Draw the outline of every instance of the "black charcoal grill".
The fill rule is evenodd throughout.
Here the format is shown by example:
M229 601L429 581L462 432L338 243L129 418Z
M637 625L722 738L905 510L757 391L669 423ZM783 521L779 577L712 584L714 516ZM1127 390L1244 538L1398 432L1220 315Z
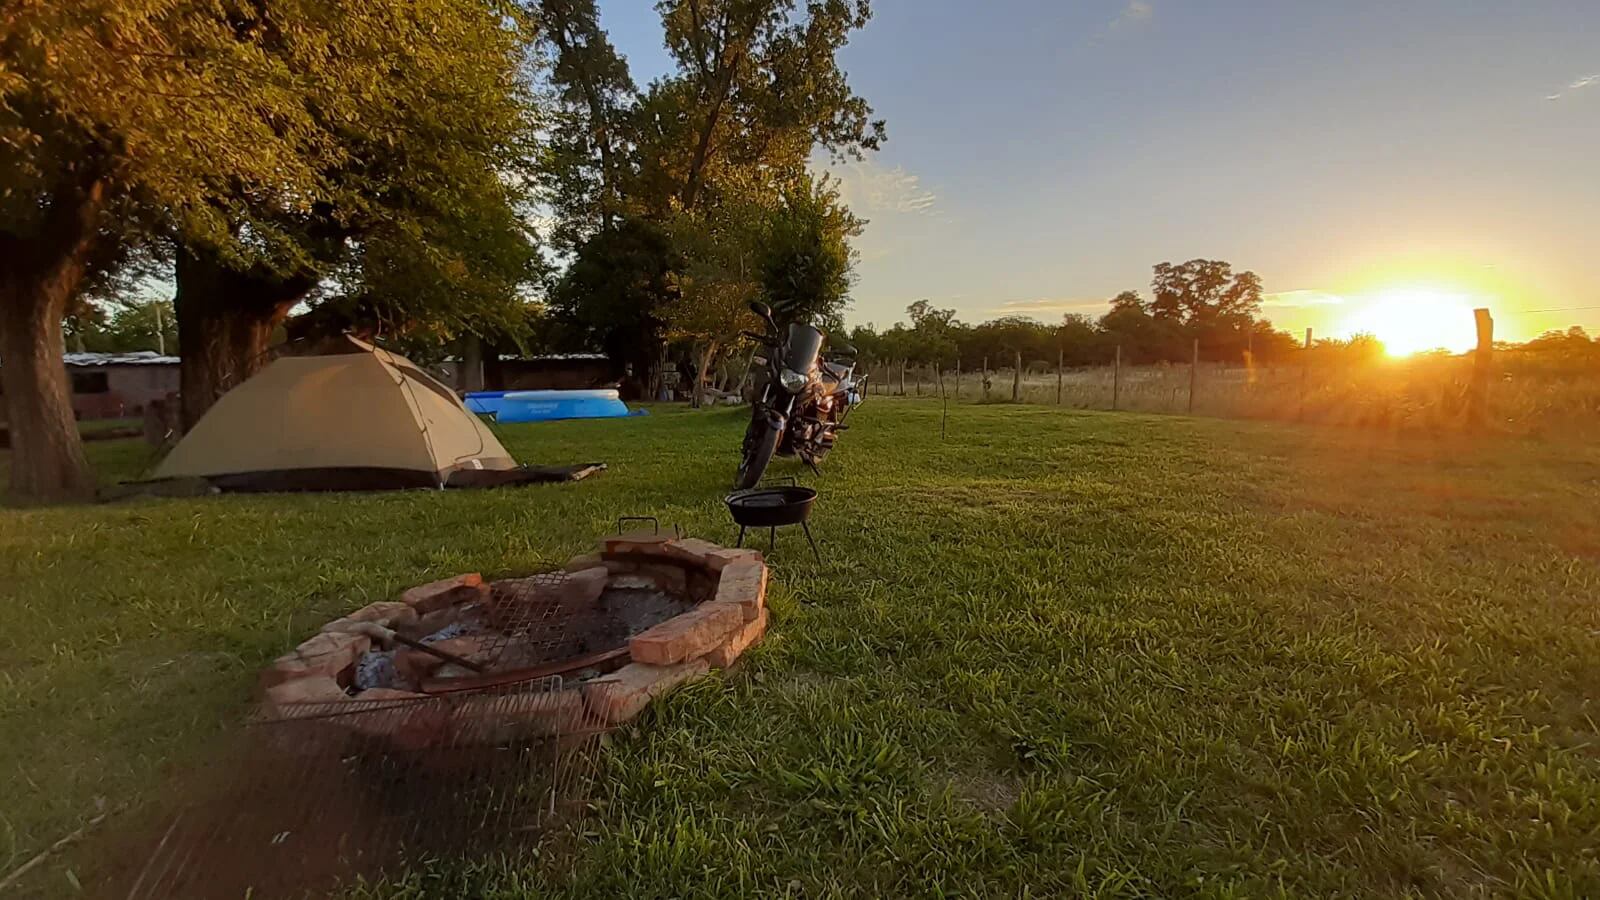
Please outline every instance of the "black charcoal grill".
M817 492L811 488L800 486L791 479L789 486L759 487L734 492L725 498L731 517L741 528L736 546L742 547L748 528L767 528L769 532L769 550L775 548L776 528L797 525L801 527L816 560L820 564L820 553L810 532L807 520L817 497Z

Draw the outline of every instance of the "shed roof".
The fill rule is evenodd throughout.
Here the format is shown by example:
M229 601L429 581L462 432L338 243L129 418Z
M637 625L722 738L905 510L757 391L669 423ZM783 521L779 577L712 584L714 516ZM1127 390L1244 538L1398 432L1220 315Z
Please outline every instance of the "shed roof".
M163 355L152 351L145 350L122 353L73 352L65 353L63 357L64 364L68 366L146 365L180 365L180 357Z

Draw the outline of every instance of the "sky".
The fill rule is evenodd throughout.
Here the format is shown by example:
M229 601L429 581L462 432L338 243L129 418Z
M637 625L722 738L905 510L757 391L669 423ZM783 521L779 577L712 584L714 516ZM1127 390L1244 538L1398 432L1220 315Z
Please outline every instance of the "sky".
M1600 3L1595 0L991 0L874 0L874 19L840 55L852 85L887 122L889 141L866 161L831 166L852 209L868 220L848 321L882 326L903 319L906 305L923 298L972 322L1012 313L1055 321L1066 311L1098 315L1117 291L1148 288L1152 264L1200 257L1222 259L1262 275L1268 295L1262 313L1281 328L1331 337L1369 330L1392 342L1459 347L1472 339L1471 307L1489 306L1500 338L1518 340L1576 323L1600 333ZM641 85L670 69L652 2L601 0L603 22Z

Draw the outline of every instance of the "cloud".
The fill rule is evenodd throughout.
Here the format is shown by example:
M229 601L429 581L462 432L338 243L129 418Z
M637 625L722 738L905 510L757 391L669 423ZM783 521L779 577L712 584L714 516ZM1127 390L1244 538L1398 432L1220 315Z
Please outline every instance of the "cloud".
M937 195L921 185L919 176L910 173L900 166L886 168L869 161L858 161L830 168L831 173L839 179L841 197L852 211L870 218L873 214L892 213L919 215L931 214L936 210Z
M1088 310L1099 310L1107 307L1108 301L1104 299L1087 300L1079 298L1041 298L1037 299L1005 301L994 307L990 308L988 312L1004 315L1024 315L1032 313L1061 312Z
M1277 308L1301 308L1305 307L1343 304L1346 300L1339 295L1317 290L1293 290L1263 294L1263 306Z
M1545 100L1556 101L1569 94L1600 83L1600 72L1579 78L1571 82L1564 88L1546 96Z
M1130 0L1121 12L1108 26L1110 30L1116 30L1138 26L1150 21L1154 15L1154 10L1151 4L1145 0Z

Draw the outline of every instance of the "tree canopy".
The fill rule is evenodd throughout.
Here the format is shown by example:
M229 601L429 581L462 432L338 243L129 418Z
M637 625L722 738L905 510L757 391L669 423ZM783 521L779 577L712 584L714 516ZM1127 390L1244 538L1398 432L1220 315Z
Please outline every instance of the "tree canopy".
M597 23L593 0L546 0L540 6L553 80L562 111L544 181L556 219L553 232L575 260L552 291L553 307L604 346L627 344L640 371L649 371L666 341L693 345L702 371L756 321L744 311L748 300L760 297L789 318L807 318L836 327L847 302L855 258L848 242L863 226L843 205L834 185L807 172L814 148L849 157L877 148L884 138L884 126L849 85L835 55L871 15L867 2L770 0L664 0L656 6L674 70L639 92ZM609 289L600 293L578 289L596 276L590 262L602 258L646 264L634 279L605 278ZM615 315L620 285L652 287L625 292L656 306L626 315ZM666 242L660 253L641 253L646 233ZM655 290L656 277L664 275L666 290Z
M1153 267L1152 291L1157 299L1148 302L1135 290L1124 291L1109 299L1109 310L1096 320L1077 313L1066 313L1056 325L1021 316L1006 316L971 326L956 320L953 310L939 310L923 300L907 307L908 323L897 324L881 332L869 326L852 331L852 340L867 357L881 361L904 360L915 363L975 368L987 360L991 367L1008 364L1020 353L1026 365L1053 365L1059 360L1070 366L1109 363L1119 346L1127 363L1190 360L1193 340L1200 339L1203 359L1239 361L1247 351L1260 361L1281 358L1294 349L1295 341L1258 317L1262 285L1250 271L1234 276L1228 263L1196 260L1179 265L1164 262Z
M253 369L278 321L337 268L365 305L412 317L424 309L435 325L517 317L504 313L520 292L515 283L538 274L529 261L534 238L522 221L539 108L531 89L526 24L517 6L493 0L309 0L175 4L153 0L87 0L71 3L24 2L0 17L0 354L13 439L12 488L25 497L82 494L92 486L71 418L66 378L59 359L63 320L85 287L139 250L174 263L187 416ZM401 267L418 291L392 289Z

